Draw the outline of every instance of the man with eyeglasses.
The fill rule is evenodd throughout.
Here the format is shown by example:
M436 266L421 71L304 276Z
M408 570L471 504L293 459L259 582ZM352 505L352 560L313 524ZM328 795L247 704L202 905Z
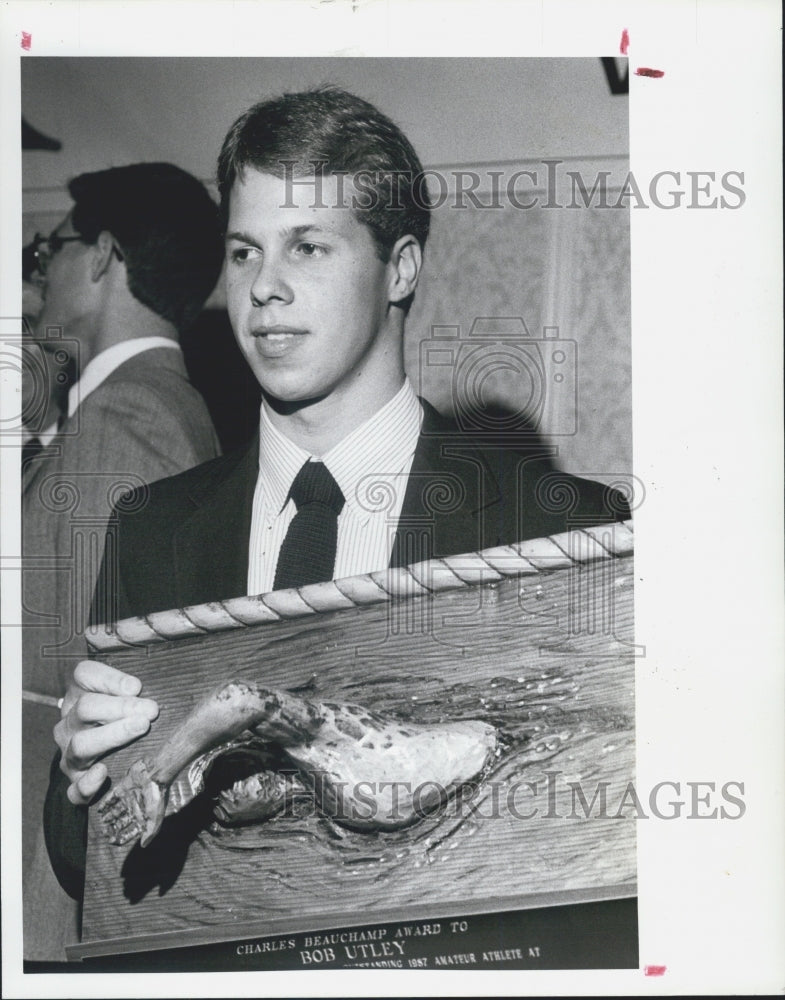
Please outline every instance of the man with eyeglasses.
M166 163L143 163L84 174L69 182L73 207L49 236L37 236L31 248L42 305L32 333L45 353L72 357L77 371L59 418L40 434L24 461L22 484L23 559L23 686L28 709L55 702L64 694L75 665L85 654L84 630L113 505L127 492L216 457L220 449L205 402L189 381L179 343L180 333L194 321L216 284L222 265L223 247L217 207L201 182L181 169ZM24 748L25 816L41 816L51 754L50 744L30 737ZM43 383L53 367L42 363L26 376L45 403L51 387ZM26 877L25 900L37 899L51 909L50 888ZM37 936L26 917L26 944ZM37 953L32 958L59 957Z

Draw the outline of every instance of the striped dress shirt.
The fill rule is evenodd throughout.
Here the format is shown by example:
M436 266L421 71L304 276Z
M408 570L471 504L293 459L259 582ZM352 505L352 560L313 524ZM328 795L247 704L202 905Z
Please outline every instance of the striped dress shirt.
M422 408L408 379L393 399L324 455L314 456L290 441L271 423L264 402L261 406L259 472L254 496L249 549L248 594L260 594L272 590L280 547L297 509L288 496L294 478L305 461L317 458L325 464L340 487L346 503L338 518L337 550L334 579L383 569L388 566L423 417Z

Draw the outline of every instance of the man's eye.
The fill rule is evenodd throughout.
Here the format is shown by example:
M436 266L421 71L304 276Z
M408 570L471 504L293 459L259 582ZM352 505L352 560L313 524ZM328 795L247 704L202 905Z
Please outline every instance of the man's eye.
M324 248L312 243L304 242L297 245L297 252L302 255L308 257L313 257L322 255L324 252Z
M230 254L230 258L233 263L243 263L258 258L260 251L256 248L248 246L244 246L232 250Z

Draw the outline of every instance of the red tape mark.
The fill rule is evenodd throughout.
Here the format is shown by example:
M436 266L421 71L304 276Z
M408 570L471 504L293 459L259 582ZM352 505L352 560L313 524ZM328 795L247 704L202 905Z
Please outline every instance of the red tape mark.
M630 42L628 30L625 28L622 32L621 40L620 45L620 53L625 56L628 54L629 40Z
M30 50L32 41L32 34L22 31L21 36L21 45L22 49L26 50Z
M644 966L644 976L663 976L666 971L666 966L662 965L648 965Z
M640 76L658 79L663 77L665 75L664 71L645 67L640 67L635 70L635 75Z

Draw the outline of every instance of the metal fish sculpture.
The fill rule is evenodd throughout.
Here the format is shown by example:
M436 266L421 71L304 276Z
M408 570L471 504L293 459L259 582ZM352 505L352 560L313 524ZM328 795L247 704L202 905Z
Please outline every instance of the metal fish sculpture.
M154 756L139 758L97 806L104 833L112 843L120 845L139 840L143 848L157 835L165 816L169 790L179 773L191 763L200 782L223 751L242 747L250 758L257 757L259 766L218 795L214 814L224 822L263 820L277 813L292 790L311 788L321 810L339 824L360 831L396 830L410 825L442 804L460 787L478 776L494 756L498 739L495 727L472 719L429 724L402 723L356 704L313 701L243 680L231 680L202 700Z

